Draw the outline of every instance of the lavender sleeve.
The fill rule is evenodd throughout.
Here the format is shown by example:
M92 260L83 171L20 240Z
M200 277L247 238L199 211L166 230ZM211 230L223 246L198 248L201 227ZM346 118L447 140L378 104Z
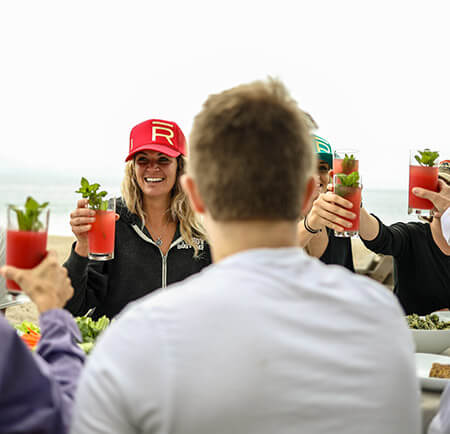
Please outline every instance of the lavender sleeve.
M4 319L0 317L0 341L2 345L0 356L0 432L27 433L31 432L54 433L68 433L75 391L84 360L84 353L75 342L80 339L80 333L74 320L69 313L61 309L55 309L43 313L40 318L40 323L42 335L35 354L31 353L14 330Z

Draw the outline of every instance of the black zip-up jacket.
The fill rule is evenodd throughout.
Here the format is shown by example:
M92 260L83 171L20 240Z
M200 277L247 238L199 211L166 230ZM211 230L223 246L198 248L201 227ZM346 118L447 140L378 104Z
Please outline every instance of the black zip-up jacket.
M361 238L366 247L375 252L394 256L394 268L395 284L394 291L407 315L415 313L421 315L425 315L440 309L450 308L450 256L443 253L434 241L429 223L410 222L406 223L396 223L389 226L384 225L378 217L372 214L379 222L379 232L376 238L370 242Z
M181 238L179 223L169 250L165 256L153 240L147 229L142 227L142 223L138 216L129 211L122 200L118 198L115 211L120 215L120 219L116 222L114 259L106 262L92 261L87 258L79 256L74 250L74 243L70 256L64 265L67 269L74 288L74 295L64 307L74 315L83 315L91 308L96 307L92 318L96 319L104 315L111 318L120 312L125 305L159 288L163 288L172 283L180 281L197 272L211 263L210 248L206 241L198 239L200 251L199 257L194 258L194 249Z

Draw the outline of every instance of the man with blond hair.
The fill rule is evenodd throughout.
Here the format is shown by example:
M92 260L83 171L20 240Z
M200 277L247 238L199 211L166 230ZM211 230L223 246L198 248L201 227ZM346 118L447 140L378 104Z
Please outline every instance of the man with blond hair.
M211 246L214 264L186 280L139 301L125 311L101 338L81 379L74 419L73 433L146 433L223 434L314 433L417 434L420 429L419 396L413 357L413 342L394 296L377 283L338 266L327 266L298 248L297 223L314 190L312 141L303 114L279 80L268 80L243 85L209 97L195 119L190 139L189 167L183 183L195 210L203 216Z

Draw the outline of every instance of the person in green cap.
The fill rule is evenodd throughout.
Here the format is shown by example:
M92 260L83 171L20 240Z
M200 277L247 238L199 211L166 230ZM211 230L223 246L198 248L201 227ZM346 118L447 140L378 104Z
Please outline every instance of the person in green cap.
M343 199L331 192L327 192L327 187L330 182L330 171L333 167L333 157L331 145L328 141L321 137L313 135L315 149L318 161L318 171L316 175L317 182L315 199L312 203L311 207L304 219L299 222L298 227L298 237L301 245L310 255L318 258L326 264L334 264L343 266L352 271L354 270L351 242L349 238L334 237L334 229L342 231L351 225L344 219L336 216L333 212L336 204ZM345 211L350 219L356 216L349 211Z

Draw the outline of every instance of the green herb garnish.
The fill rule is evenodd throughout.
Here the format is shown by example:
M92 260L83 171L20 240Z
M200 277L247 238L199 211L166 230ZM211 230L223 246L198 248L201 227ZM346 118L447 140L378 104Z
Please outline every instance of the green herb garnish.
M347 175L345 174L338 174L336 175L337 177L340 181L340 185L342 185L348 187L359 187L360 181L359 183L360 179L359 172L355 171Z
M435 161L439 156L439 152L434 152L427 148L422 151L418 151L420 155L415 155L414 157L418 163L422 166L427 166L432 167L435 165Z
M47 202L40 204L30 196L26 200L24 208L24 211L13 205L10 205L11 209L13 209L17 216L19 230L24 231L32 231L36 232L43 228L43 225L41 221L39 221L39 216L44 208L48 206L49 202Z
M356 166L356 161L357 161L352 153L350 156L347 154L345 154L344 159L342 164L343 170L344 173L348 174L354 171L354 170Z
M360 181L359 172L355 171L347 175L345 174L337 174L336 176L340 182L335 184L335 193L342 197L346 197L347 195L353 193L351 189L360 187Z
M86 178L82 177L81 180L81 187L75 192L82 194L82 198L88 198L91 208L97 210L101 210L106 211L108 206L108 200L101 200L107 195L107 191L103 191L97 192L100 186L98 183L90 184Z

